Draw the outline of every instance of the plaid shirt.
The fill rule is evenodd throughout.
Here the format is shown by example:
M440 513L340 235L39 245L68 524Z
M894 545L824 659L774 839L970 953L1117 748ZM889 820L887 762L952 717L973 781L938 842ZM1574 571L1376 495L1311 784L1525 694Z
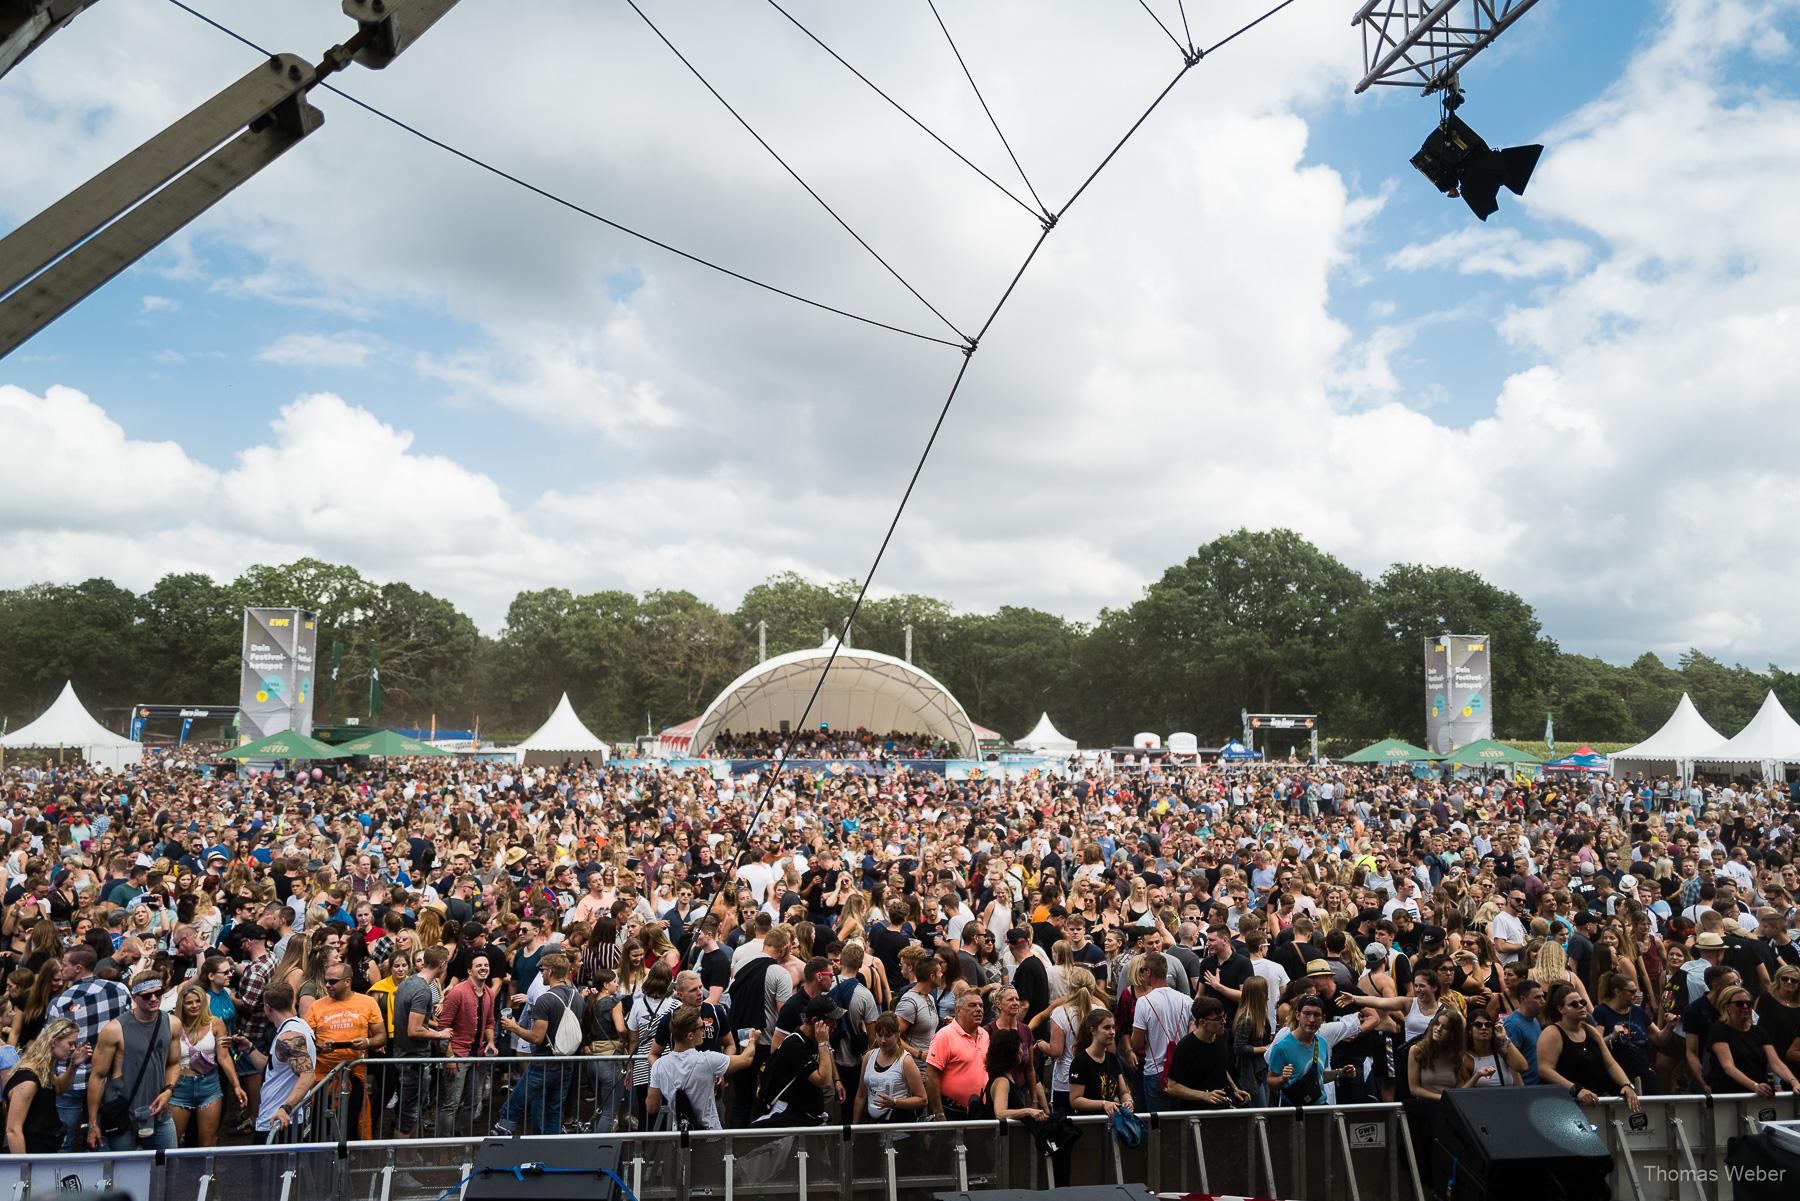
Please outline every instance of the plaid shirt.
M263 996L277 962L275 953L271 950L247 964L239 979L237 995L240 1034L249 1040L251 1046L261 1050L268 1034L268 1022L263 1010Z
M90 1047L96 1047L102 1026L119 1017L129 1008L130 996L126 987L118 982L90 976L73 984L53 999L46 1012L49 1019L68 1017L76 1023L82 1043ZM78 1067L71 1091L83 1091L87 1088L89 1065L83 1064Z

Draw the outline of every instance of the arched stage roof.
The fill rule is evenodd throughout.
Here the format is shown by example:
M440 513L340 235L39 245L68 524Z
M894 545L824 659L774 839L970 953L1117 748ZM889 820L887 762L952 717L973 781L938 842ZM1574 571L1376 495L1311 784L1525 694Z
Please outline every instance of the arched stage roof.
M977 753L979 745L974 726L956 698L928 673L901 659L878 652L841 646L806 723L810 729L827 722L833 731L863 728L875 733L895 731L933 736L954 744L967 756ZM775 656L750 669L725 688L700 717L687 753L703 755L721 730L743 733L779 729L783 720L795 728L832 651L832 642L822 646Z

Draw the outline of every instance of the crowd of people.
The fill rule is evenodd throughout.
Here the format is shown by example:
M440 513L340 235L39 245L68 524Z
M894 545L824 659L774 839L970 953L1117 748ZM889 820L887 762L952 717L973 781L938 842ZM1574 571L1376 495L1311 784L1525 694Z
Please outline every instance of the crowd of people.
M786 731L720 732L706 754L711 758L750 760L848 760L868 762L951 758L956 750L943 739L898 731L878 735L865 729L835 730L822 726L815 730Z
M241 777L152 756L124 776L17 762L0 770L6 887L0 921L5 1132L11 1152L199 1145L278 1132L331 1105L363 1137L387 1110L397 1136L483 1134L470 1119L491 1104L499 1132L570 1129L581 1088L601 1094L597 1121L705 1128L1002 1116L1053 1126L1065 1115L1406 1099L1417 1117L1450 1089L1555 1084L1584 1104L1651 1093L1793 1091L1800 1058L1800 991L1794 797L1783 787L1728 782L1461 780L1384 767L1289 764L1161 767L957 781L919 771L724 776L647 764L544 767L438 760Z

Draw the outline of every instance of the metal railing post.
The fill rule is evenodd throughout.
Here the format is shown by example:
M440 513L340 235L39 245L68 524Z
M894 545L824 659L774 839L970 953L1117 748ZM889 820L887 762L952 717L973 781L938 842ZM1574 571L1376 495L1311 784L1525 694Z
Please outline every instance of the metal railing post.
M1638 1178L1636 1163L1628 1139L1628 1133L1624 1122L1615 1117L1609 1124L1616 1137L1615 1150L1615 1157L1622 1154L1631 1185L1634 1201L1645 1201L1642 1185Z
M898 1153L895 1147L890 1141L884 1150L886 1169L887 1201L898 1201L898 1182L897 1163Z
M798 1201L808 1201L808 1164L809 1154L802 1145L796 1152L797 1176L797 1193Z
M956 1140L954 1148L958 1186L958 1191L969 1192L969 1180L967 1158L967 1147L963 1136L963 1132L959 1129L956 1133Z
M1409 1124L1403 1111L1395 1117L1400 1136L1398 1140L1402 1147L1402 1153L1413 1187L1415 1201L1426 1201L1426 1195L1420 1176L1417 1156Z
M1700 1170L1686 1133L1685 1122L1681 1117L1670 1118L1670 1127L1675 1136L1678 1148L1683 1156L1691 1179L1700 1198L1705 1201L1706 1193L1702 1183L1703 1178L1700 1174Z
M1360 1192L1350 1146L1347 1123L1342 1112L1338 1111L1333 1114L1335 1130L1344 1158L1350 1201L1360 1201Z
M734 1201L734 1177L735 1155L728 1149L722 1157L722 1163L724 1171L723 1201Z
M1210 1193L1211 1191L1202 1135L1202 1121L1195 1116L1187 1119L1191 1126L1199 1183L1199 1193Z
M1272 1156L1269 1144L1266 1119L1261 1113L1254 1118L1256 1140L1260 1153L1268 1195L1273 1197L1279 1194L1272 1162Z
M469 1178L473 1171L473 1165L471 1161L464 1161L460 1166L458 1174L461 1181L457 1194L457 1201L465 1201L469 1183Z

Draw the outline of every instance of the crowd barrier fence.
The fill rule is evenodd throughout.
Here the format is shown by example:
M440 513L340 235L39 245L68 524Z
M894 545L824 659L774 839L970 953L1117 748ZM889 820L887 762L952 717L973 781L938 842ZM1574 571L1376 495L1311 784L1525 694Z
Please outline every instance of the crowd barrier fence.
M740 1201L928 1201L937 1192L983 1188L1036 1189L1051 1184L1050 1161L1019 1122L962 1122L695 1132L638 1131L520 1138L516 1161L542 1159L541 1144L554 1139L617 1144L621 1177L641 1201L705 1198ZM1237 1194L1305 1201L1428 1201L1430 1181L1415 1171L1408 1125L1399 1104L1161 1114L1151 1118L1143 1145L1126 1149L1099 1116L1078 1117L1070 1180L1055 1184L1145 1183L1152 1191ZM461 1201L483 1139L348 1141L58 1157L0 1156L0 1197L19 1201L71 1187L117 1184L139 1201L312 1201L324 1197L372 1201ZM1592 1110L1594 1124L1614 1156L1611 1193L1622 1201L1734 1201L1734 1186L1725 1164L1726 1141L1767 1121L1800 1117L1800 1101L1739 1096L1644 1098L1637 1129L1622 1102Z

